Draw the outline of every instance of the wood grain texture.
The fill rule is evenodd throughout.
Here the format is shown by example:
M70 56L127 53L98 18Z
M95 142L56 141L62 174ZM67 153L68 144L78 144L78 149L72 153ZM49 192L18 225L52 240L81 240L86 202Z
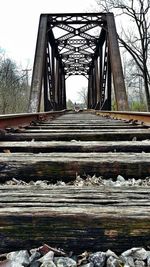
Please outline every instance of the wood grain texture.
M61 132L57 133L47 133L49 132L44 133L40 132L36 133L20 133L22 134L16 133L7 133L2 138L0 135L0 141L29 141L33 140L40 141L69 141L73 140L82 141L115 141L113 140L120 141L132 141L134 137L138 141L148 139L150 139L150 131L146 131L146 132L135 130L137 131L129 131L131 132L126 131L126 132L122 131L114 132L113 131L107 132L109 131L101 132L97 132L93 133L93 131L89 132L81 132L83 131L74 132L74 131L66 133Z
M41 179L46 179L52 182L59 180L69 181L75 179L77 173L81 175L85 174L101 176L108 178L115 177L119 174L123 175L126 178L144 178L148 176L150 172L150 153L115 153L109 152L111 153L44 153L40 154L24 153L0 153L0 181L3 182L9 179L14 177L18 179L24 179L25 181Z
M79 188L71 187L51 187L41 188L37 186L0 186L1 203L0 210L0 227L1 231L0 238L1 245L0 252L9 251L13 248L18 249L40 245L45 242L54 246L60 246L68 250L72 250L76 252L80 252L85 249L92 250L106 250L109 248L115 251L120 252L126 249L130 246L144 246L149 245L150 225L150 211L149 192L148 188L114 188L100 187L96 188L90 187Z
M37 153L44 152L42 153L61 152L150 152L150 142L149 140L141 141L120 141L116 142L112 141L108 141L104 142L100 141L75 141L75 140L71 142L67 141L35 141L33 142L29 141L25 141L9 142L11 141L5 142L0 142L0 152L7 152L8 149L11 152L24 152Z

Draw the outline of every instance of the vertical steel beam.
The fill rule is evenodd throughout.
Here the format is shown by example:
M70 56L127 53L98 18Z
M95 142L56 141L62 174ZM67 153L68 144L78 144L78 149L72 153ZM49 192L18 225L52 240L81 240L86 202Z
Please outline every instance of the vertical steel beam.
M114 86L115 96L116 98L117 110L123 110L121 111L128 110L128 104L126 91L122 68L121 59L120 55L118 42L116 29L115 24L114 17L113 13L107 13L106 18L107 18L108 36L108 43L110 54L111 68L113 76Z
M65 75L64 71L61 67L61 84L60 82L61 86L60 88L62 92L62 109L66 109L66 88Z
M62 70L60 60L59 63L59 68L58 72L59 70L58 82L59 80L58 85L59 83L58 92L58 108L61 109L61 98L60 100L61 96L60 91L62 91L62 98L63 96L64 85L63 82L63 76L62 72L63 74Z
M49 103L49 110L52 110L53 108L51 99L52 97L52 80L51 75L52 77L51 70L51 62L50 51L50 47L48 42L47 47L47 71L48 87Z
M109 49L108 51L108 56L107 65L108 63L107 70L107 109L110 110L111 110L111 101L112 87L112 82L111 67L110 60Z
M35 56L34 63L32 78L31 89L31 91L29 103L29 112L36 112L40 111L41 94L42 88L42 80L44 63L46 50L46 41L47 21L47 15L41 15L39 25L38 35L37 40Z
M103 63L102 65L103 59L102 57L103 55L102 51L103 52L102 48L103 49L101 45L99 48L99 78L100 84L99 88L100 92L100 106L101 108L102 100L102 67Z
M94 108L94 72L92 67L91 83L91 108Z
M56 109L55 94L55 57L54 48L52 45L51 50L51 64L52 78L52 100L54 111Z
M93 91L94 83L94 79L93 68L92 70L91 73L92 71L91 80L91 107L92 109L94 104Z
M59 81L58 96L58 100L59 98L58 105L59 109L63 109L64 102L63 104L64 100L63 97L65 96L64 91L64 87L65 89L64 84L64 80L63 82L64 78L64 77L62 69L60 66L60 63L59 66Z
M56 109L59 109L59 92L60 88L59 81L59 62L57 58L56 61L56 67L55 82L55 97Z
M88 89L88 108L91 109L92 107L92 71L91 69L89 74Z
M88 81L88 86L87 99L87 108L90 109L90 76L89 74Z
M97 91L96 76L96 60L94 60L93 76L93 108L95 109L97 102Z
M47 52L45 55L45 60L44 69L43 73L44 71L44 78L43 76L44 82L44 111L49 111L49 107L48 92L48 74L47 69L48 71L47 56Z
M96 109L99 109L100 105L100 83L98 69L98 57L95 61L95 71L96 85Z
M66 104L65 105L66 100L65 85L65 76L63 68L61 64L61 63L60 61L59 72L59 109L64 109L64 107Z

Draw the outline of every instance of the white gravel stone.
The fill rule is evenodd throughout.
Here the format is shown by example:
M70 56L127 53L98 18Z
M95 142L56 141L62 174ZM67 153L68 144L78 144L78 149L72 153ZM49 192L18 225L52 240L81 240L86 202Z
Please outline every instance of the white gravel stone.
M89 258L89 261L93 263L94 265L94 267L104 267L105 265L106 257L106 253L102 252L95 252L97 253L93 253Z
M120 175L117 176L117 181L121 182L122 183L126 182L125 181L124 177Z
M119 257L122 259L123 263L131 267L135 267L134 261L133 257L129 256L127 257L123 256Z
M119 259L119 258L113 251L108 249L106 252L106 257L110 257L111 256L117 259Z
M56 257L58 258L54 258L54 263L55 263L57 267L77 267L77 265L76 261L68 257Z
M7 258L13 261L14 262L19 263L17 264L22 264L24 266L28 266L30 262L29 257L30 257L28 251L26 250L21 250L19 251L11 252L7 254Z
M45 261L47 262L43 262L41 266L40 264L40 267L56 267L56 266L53 261Z
M135 267L145 267L146 266L144 261L140 260L136 260L135 263Z
M133 248L131 249L130 249L122 253L121 256L126 257L132 256L134 260L135 259L140 260L144 260L146 259L148 255L147 256L147 251L143 248Z
M150 267L150 255L148 255L147 260L147 266Z
M112 256L110 256L107 260L106 267L119 267L121 263L120 261Z
M93 263L91 262L80 266L81 267L94 267Z
M50 261L53 261L54 257L54 252L53 251L49 251L49 252L44 255L44 256L39 259L37 260L42 263Z

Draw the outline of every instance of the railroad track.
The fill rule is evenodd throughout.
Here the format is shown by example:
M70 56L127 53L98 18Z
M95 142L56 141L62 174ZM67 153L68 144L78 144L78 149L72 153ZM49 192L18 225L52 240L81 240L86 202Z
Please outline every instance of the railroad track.
M126 121L116 120L109 118L110 114L91 111L75 112L64 112L49 113L19 116L8 116L0 118L1 127L0 144L0 179L2 184L11 179L22 180L29 184L0 185L0 252L40 245L43 242L80 252L83 249L96 250L100 248L104 250L109 248L119 252L134 246L150 246L150 200L149 187L143 186L123 186L119 187L103 186L88 186L76 187L70 183L79 175L85 179L88 175L97 177L101 176L105 179L114 178L121 174L125 179L144 179L150 175L150 140L149 118L136 119L135 114ZM50 184L62 181L69 184L56 186L48 185L31 184L31 180L48 180ZM117 114L113 115L116 119Z

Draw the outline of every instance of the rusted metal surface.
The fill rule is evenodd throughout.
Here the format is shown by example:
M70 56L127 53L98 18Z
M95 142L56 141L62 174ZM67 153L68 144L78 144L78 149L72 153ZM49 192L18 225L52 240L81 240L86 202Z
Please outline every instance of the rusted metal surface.
M29 112L38 112L40 111L40 107L42 90L42 80L44 64L45 59L46 47L46 42L47 20L47 16L42 15L40 19L38 35L37 39L36 52L36 59L34 62L33 72L32 79L31 93L30 97L29 108Z
M124 81L122 67L120 55L118 42L117 38L117 34L115 24L114 17L112 13L108 13L107 16L108 34L108 38L110 53L110 62L113 76L114 84L114 88L115 96L116 100L117 110L123 110L121 111L128 110L128 104L126 92L125 87L125 83Z
M0 115L0 129L4 129L10 127L24 127L28 125L33 122L41 121L41 122L49 119L53 119L54 117L59 116L59 115L64 113L65 111L65 110L63 111L58 111L54 112L50 111L51 112L31 113L16 114Z
M106 111L100 111L96 112L97 115L109 117L114 119L130 121L136 124L137 122L137 124L141 124L145 125L150 126L150 113L148 112L126 112L110 111L112 112Z

